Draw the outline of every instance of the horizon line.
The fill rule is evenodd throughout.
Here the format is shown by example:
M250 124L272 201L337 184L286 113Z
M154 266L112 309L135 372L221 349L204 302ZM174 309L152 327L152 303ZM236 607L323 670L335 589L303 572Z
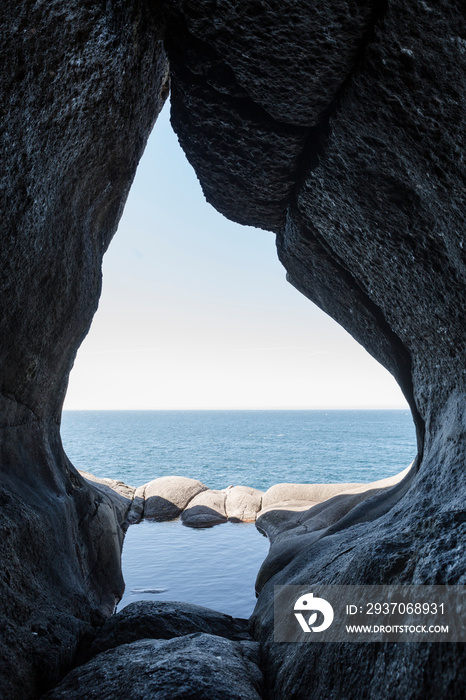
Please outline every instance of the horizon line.
M278 411L372 411L404 411L402 410L410 411L409 406L399 407L368 406L359 407L315 407L309 408L299 407L291 408L287 407L283 408L212 408L122 408L64 408L61 412L74 411L91 411L114 412L135 412L180 411Z

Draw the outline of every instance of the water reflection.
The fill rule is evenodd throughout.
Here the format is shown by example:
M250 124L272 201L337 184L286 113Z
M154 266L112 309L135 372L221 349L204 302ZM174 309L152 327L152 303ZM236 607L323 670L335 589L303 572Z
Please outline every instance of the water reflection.
M184 527L178 519L170 522L157 523L146 521L130 527L126 535L123 550L123 573L126 585L125 593L119 605L118 611L133 601L146 600L177 600L209 607L236 617L249 617L255 605L254 585L258 570L268 551L268 541L256 529L253 523L228 523L206 529L193 529Z

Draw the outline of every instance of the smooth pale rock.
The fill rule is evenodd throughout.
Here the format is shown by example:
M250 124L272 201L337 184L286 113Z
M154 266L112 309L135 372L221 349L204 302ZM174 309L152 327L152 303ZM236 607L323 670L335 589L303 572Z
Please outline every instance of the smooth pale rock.
M266 491L262 499L262 510L279 503L294 501L313 503L320 502L347 490L361 487L365 488L367 485L357 483L325 484L310 484L288 483L281 483L273 486Z
M206 486L197 480L181 476L169 476L158 478L146 484L144 492L144 518L161 521L169 520L178 516L186 507L194 497L202 492L208 490Z
M214 635L198 633L167 640L157 640L147 639L116 647L100 654L84 665L77 668L67 675L59 685L44 696L44 700L101 700L106 697L115 700L140 700L147 698L153 700L261 700L263 678L259 666L259 644L251 641L231 641Z
M211 490L209 489L195 496L181 515L181 519L186 526L197 528L210 527L227 521L227 516L225 506L226 496L229 489L225 490Z
M117 614L108 619L99 632L89 651L90 657L112 648L142 639L168 639L198 632L206 633L234 640L250 640L247 620L234 618L228 615L206 608L188 603L158 601L154 602L142 601L133 603L127 606Z
M77 470L86 480L90 482L98 488L101 486L107 487L116 493L118 496L130 501L132 500L136 491L136 488L128 485L122 481L109 478L104 478L98 477L93 474L83 470ZM109 493L108 492L105 488L105 493Z
M408 475L411 466L394 476L364 484L279 484L272 487L268 490L270 504L264 508L257 514L256 527L273 542L290 531L295 535L323 529L342 518L352 508L376 494L385 490L401 482ZM320 501L291 500L274 502L274 498L284 494L313 495L321 497ZM337 493L333 496L328 496L333 492Z
M227 490L225 506L228 520L244 522L254 522L257 514L261 507L263 492L257 489L245 486L235 486Z

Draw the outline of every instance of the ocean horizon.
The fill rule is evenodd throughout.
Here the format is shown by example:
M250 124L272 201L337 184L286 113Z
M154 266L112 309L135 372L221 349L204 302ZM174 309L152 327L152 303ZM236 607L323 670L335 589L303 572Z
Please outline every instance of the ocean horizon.
M408 466L416 455L415 427L408 409L268 409L264 410L244 409L168 409L163 410L66 410L63 414L61 431L64 448L75 467L93 473L97 476L120 479L135 487L160 476L179 475L199 479L211 488L223 488L231 484L243 484L264 490L276 483L289 482L300 483L367 482L393 475Z

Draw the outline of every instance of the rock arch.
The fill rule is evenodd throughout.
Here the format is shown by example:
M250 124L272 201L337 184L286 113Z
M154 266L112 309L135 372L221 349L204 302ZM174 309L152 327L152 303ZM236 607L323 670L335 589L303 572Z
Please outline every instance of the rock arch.
M54 1L46 3L27 0L7 6L2 27L2 121L1 366L2 629L3 687L13 696L27 697L53 683L69 665L78 641L109 612L121 588L119 553L122 522L113 502L82 480L65 457L58 434L61 406L73 357L90 324L99 297L101 258L114 232L143 147L168 91L167 61L161 35L172 67L172 122L210 202L229 218L276 231L278 252L292 283L348 329L398 380L412 408L418 431L419 455L414 469L399 486L358 506L321 537L301 550L261 591L253 623L262 644L271 697L308 697L361 695L361 674L371 679L365 695L382 698L387 683L395 696L456 696L464 685L464 650L448 645L411 645L405 654L393 647L325 648L297 654L271 643L271 584L307 580L311 566L325 582L411 582L457 583L465 581L465 267L463 224L465 193L465 10L459 0L319 3L262 1L243 3L179 0ZM309 677L319 679L310 692Z

